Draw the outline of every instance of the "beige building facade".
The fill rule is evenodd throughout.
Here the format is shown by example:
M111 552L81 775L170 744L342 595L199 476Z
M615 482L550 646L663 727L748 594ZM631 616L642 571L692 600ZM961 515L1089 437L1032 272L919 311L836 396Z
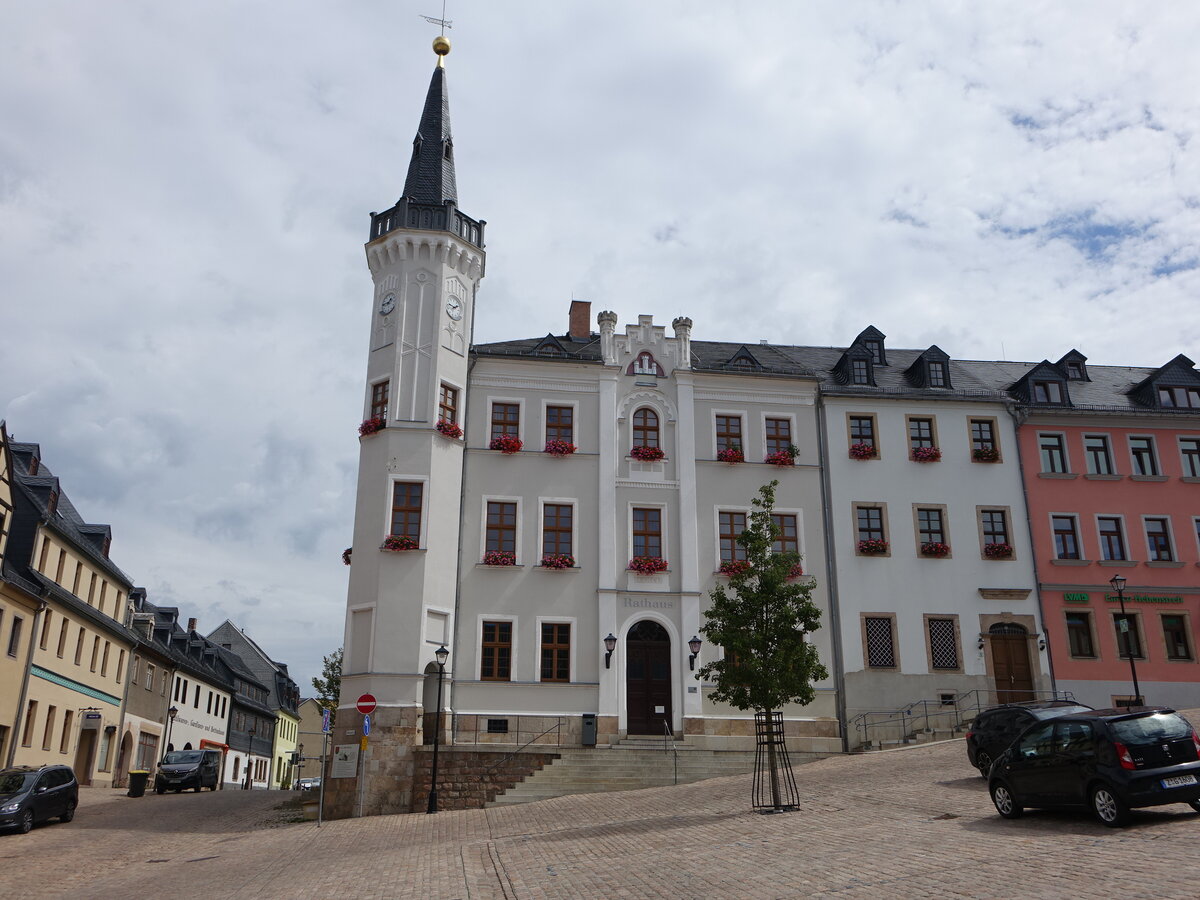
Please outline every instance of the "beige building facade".
M34 588L46 606L29 636L33 642L18 725L11 748L10 761L18 766L61 762L72 766L81 785L111 786L125 686L134 638L122 623L132 583L108 558L111 535L108 526L87 524L67 499L57 478L42 464L39 445L10 442L14 523L6 545L5 562Z

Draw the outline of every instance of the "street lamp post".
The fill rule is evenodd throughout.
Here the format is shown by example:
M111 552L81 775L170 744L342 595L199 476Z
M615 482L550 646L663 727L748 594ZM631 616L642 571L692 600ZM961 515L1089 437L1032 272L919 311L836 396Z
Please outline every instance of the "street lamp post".
M179 710L176 706L172 705L168 711L169 718L166 737L164 752L169 752L171 749L171 736L174 722Z
M438 813L437 784L438 759L440 739L442 707L442 692L445 666L448 659L449 652L443 644L434 654L439 668L438 675L438 684L436 708L431 779L428 797L427 814Z
M1122 626L1125 636L1125 644L1130 666L1134 695L1130 705L1143 705L1137 677L1132 637L1123 597L1123 593L1127 579L1118 573L1111 578L1110 584L1117 593L1122 619Z
M253 752L253 741L256 734L256 726L252 726L249 730L248 737L246 779L243 790L252 790L252 774Z

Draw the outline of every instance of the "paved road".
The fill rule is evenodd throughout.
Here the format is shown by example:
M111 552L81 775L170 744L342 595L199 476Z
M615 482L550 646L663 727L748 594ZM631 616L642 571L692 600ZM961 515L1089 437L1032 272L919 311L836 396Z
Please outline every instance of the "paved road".
M1022 821L1003 821L993 812L983 782L966 764L963 744L957 741L865 756L831 758L796 768L803 804L797 812L763 816L748 810L749 776L736 776L672 788L570 797L507 808L341 821L324 825L283 823L290 814L273 809L290 795L273 792L227 792L126 798L117 792L86 790L75 823L38 827L31 835L0 837L0 892L3 896L97 898L156 896L167 898L279 897L420 898L706 898L1058 898L1063 897L1200 898L1200 817L1182 805L1137 812L1132 828L1110 831L1082 815L1032 811Z

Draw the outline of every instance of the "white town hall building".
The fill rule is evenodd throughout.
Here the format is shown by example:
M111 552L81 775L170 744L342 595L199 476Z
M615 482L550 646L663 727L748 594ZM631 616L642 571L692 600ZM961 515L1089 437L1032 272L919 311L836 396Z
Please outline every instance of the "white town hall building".
M846 697L844 655L865 667L860 615L906 616L886 599L852 600L841 621L829 595L832 535L871 497L854 495L855 472L847 472L844 498L821 464L830 445L845 457L848 400L828 422L819 413L822 389L838 387L842 350L692 341L692 320L677 317L668 328L643 315L624 325L613 311L591 316L590 303L571 302L567 333L500 343L473 342L474 311L485 271L484 222L459 211L444 62L449 43L438 38L438 62L427 95L401 200L374 215L366 253L374 287L339 716L334 745L360 745L355 698L369 692L379 701L362 767L367 783L341 778L334 791L356 791L363 813L408 811L414 792L414 750L431 737L438 684L436 649L446 646L442 744L519 746L531 740L602 748L630 735L666 735L706 749L753 749L753 715L714 703L697 670L722 650L703 642L695 657L688 643L700 633L709 592L741 553L735 543L760 485L777 478L776 517L782 549L799 551L823 624L812 637L830 674L810 706L784 709L789 748L805 753L843 750L847 715L872 706L871 698ZM985 659L963 644L955 611L956 666L932 676L915 630L918 679L910 698L988 686ZM1027 562L1004 601L1037 631ZM991 502L1023 512L1019 478L996 479L998 494ZM1000 401L980 389L958 414L981 407L1003 417ZM978 562L957 592L978 606ZM905 498L902 474L887 487L895 510ZM933 582L956 578L953 560L941 560ZM851 529L847 565L879 566L878 559L856 560ZM595 715L595 733L583 730L586 715ZM893 688L890 702L909 695Z

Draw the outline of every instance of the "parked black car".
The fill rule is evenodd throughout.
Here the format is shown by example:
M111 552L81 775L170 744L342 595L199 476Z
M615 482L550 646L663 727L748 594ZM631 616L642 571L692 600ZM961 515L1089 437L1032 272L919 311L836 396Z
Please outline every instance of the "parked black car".
M1026 807L1089 807L1101 822L1113 828L1129 823L1130 809L1185 802L1200 813L1200 736L1189 722L1171 708L1157 707L1128 710L1106 709L1065 715L1037 724L1025 731L994 763L988 785L997 811L1005 818L1018 818Z
M14 829L21 833L28 833L35 823L57 817L63 822L72 821L78 802L78 784L73 772L69 767L61 765L49 765L38 767L14 767L0 771L0 829Z
M154 786L156 793L162 794L169 789L177 792L190 788L199 793L204 786L216 791L220 779L221 753L216 749L174 751L167 753L159 764Z
M1047 720L1061 715L1089 710L1091 707L1066 700L1051 700L1011 703L989 708L979 713L966 736L967 753L969 762L978 769L983 778L988 778L993 761L1027 728L1037 722Z

